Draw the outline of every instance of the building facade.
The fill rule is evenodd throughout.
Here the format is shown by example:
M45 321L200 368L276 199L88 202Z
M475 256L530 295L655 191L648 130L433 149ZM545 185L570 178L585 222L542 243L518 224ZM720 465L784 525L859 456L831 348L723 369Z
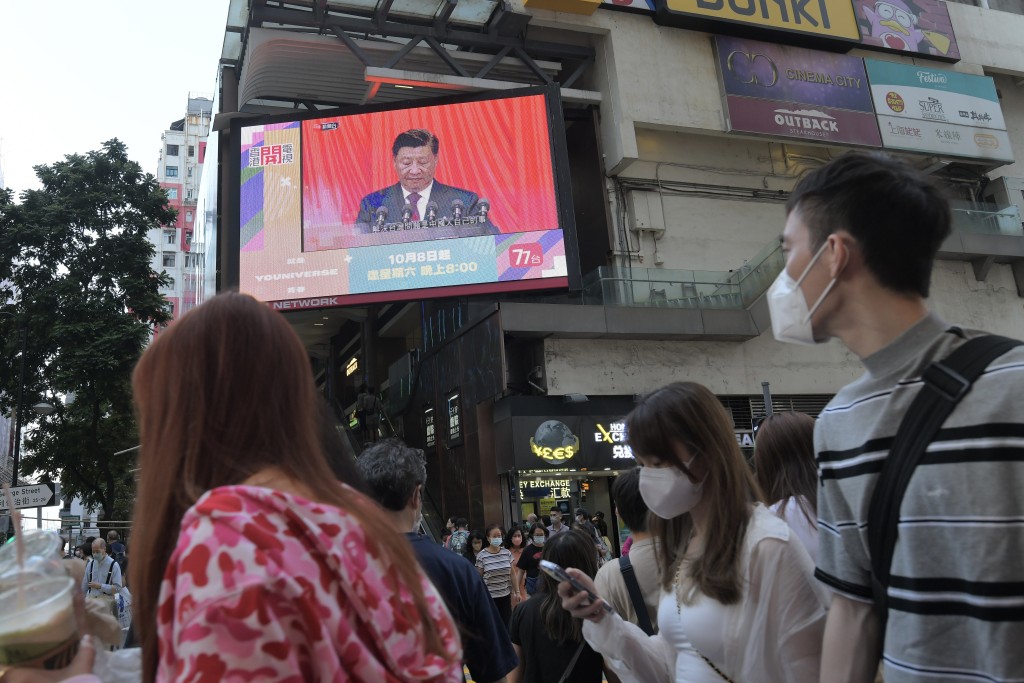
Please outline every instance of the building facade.
M784 265L779 243L786 197L801 174L851 149L886 148L934 176L954 201L954 233L941 249L929 304L950 322L1024 338L1024 163L1024 38L1024 14L1012 3L918 3L921 14L878 22L876 2L840 0L818 3L832 18L766 16L757 21L757 3L737 2L751 12L680 17L674 1L516 0L506 3L458 3L462 15L413 16L353 2L329 1L324 11L264 8L229 21L215 114L220 118L216 182L211 178L201 237L207 252L206 293L232 286L232 259L238 259L226 165L233 162L226 131L231 119L301 107L313 111L378 102L409 101L455 91L477 92L550 82L560 84L583 288L578 291L424 300L287 313L308 347L323 393L347 420L361 382L381 387L392 431L428 452L428 503L437 518L464 513L474 526L520 519L553 503L609 511L608 477L632 464L620 425L633 397L678 379L710 386L732 413L739 444L748 448L754 420L766 412L766 391L775 408L817 413L837 390L860 374L860 362L835 343L800 349L773 340L764 293Z
M156 272L165 271L172 281L160 291L172 305L174 318L194 308L199 297L199 262L202 257L193 247L199 189L212 115L212 99L189 95L186 116L171 123L161 136L161 146L158 163L157 180L168 195L169 204L177 210L177 219L174 225L166 225L150 231L149 238L156 248L152 266Z

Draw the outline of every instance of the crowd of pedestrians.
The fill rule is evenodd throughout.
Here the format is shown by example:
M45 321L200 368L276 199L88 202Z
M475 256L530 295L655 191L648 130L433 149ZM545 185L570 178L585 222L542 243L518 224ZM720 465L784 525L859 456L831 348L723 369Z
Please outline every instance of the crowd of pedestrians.
M614 548L603 513L553 508L509 528L450 517L440 544L420 534L427 474L423 453L393 438L373 443L353 462L334 459L302 343L281 316L243 294L225 293L182 317L158 336L137 365L133 381L142 445L130 571L143 680L461 681L464 664L475 682L806 683L821 681L1014 681L1024 681L1024 420L1019 419L1024 350L1008 342L980 352L985 335L949 325L925 307L932 262L949 229L948 203L922 175L887 156L856 153L839 158L801 179L790 197L783 241L787 265L767 294L774 334L780 341L809 344L836 337L864 363L865 376L841 390L817 420L793 412L771 415L759 426L752 464L741 454L729 414L707 386L678 381L639 397L625 425L638 468L620 473L611 489L615 512L631 531L627 547ZM81 586L91 598L115 594L125 581L102 539L95 540ZM91 646L86 642L70 668L59 672L10 671L9 681L91 680ZM559 580L541 568L544 560L564 567L572 581Z

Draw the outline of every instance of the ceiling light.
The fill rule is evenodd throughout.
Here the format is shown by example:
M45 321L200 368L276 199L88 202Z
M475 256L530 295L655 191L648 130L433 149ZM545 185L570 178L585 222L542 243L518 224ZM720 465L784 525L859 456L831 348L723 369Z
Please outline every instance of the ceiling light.
M394 87L404 89L413 89L413 86L400 84L395 84Z
M312 325L317 326L324 326L324 323L315 323Z

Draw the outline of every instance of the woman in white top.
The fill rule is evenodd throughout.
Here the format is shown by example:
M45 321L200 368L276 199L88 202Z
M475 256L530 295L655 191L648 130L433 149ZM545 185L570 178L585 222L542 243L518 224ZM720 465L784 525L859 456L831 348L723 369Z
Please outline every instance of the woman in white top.
M757 431L753 459L756 478L770 504L769 509L787 522L816 563L818 552L818 533L816 508L818 479L813 442L815 419L803 413L788 411L773 414L764 419Z
M592 605L586 593L576 593L566 581L558 586L563 606L575 617L585 618L584 637L624 682L651 683L722 683L809 683L818 681L828 593L813 579L813 561L786 524L760 504L760 490L735 441L732 422L721 403L706 387L692 383L674 383L645 396L627 418L627 437L641 469L639 491L652 513L651 531L660 541L659 561L663 590L658 612L659 635L647 637L640 628L604 611L602 601ZM567 570L593 592L593 583L582 572Z

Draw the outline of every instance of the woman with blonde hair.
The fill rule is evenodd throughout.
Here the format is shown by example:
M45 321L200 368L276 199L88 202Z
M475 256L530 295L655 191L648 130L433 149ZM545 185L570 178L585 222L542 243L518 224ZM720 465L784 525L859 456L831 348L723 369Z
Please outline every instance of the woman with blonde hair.
M409 545L366 496L336 481L323 451L315 386L306 354L295 332L281 315L245 295L226 292L184 315L156 337L137 365L133 379L141 443L140 472L134 517L132 581L135 592L135 617L143 649L143 681L158 680L461 681L461 653L456 627L433 586L423 577Z
M828 594L815 580L813 561L786 524L760 504L761 492L735 441L732 422L721 403L705 386L680 381L644 396L626 419L629 442L640 466L640 493L653 515L650 530L660 543L657 556L662 578L662 595L658 611L659 635L649 637L638 627L604 611L601 599L592 603L585 593L574 591L567 581L558 586L563 605L573 616L588 619L582 633L623 681L698 683L745 682L774 683L810 683L818 680ZM584 573L569 569L569 573L594 592L593 584Z

